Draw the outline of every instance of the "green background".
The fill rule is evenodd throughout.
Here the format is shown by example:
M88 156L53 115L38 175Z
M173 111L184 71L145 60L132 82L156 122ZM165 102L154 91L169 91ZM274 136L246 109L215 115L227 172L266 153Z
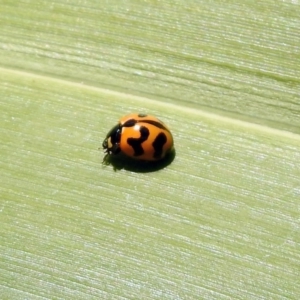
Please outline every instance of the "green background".
M300 33L300 5L298 1L136 1L79 1L4 1L0 2L0 164L1 168L0 201L0 291L1 299L300 299L300 135ZM176 156L170 166L155 172L136 172L102 165L103 153L99 149L106 134L121 116L132 112L150 113L161 118L170 128L175 140Z

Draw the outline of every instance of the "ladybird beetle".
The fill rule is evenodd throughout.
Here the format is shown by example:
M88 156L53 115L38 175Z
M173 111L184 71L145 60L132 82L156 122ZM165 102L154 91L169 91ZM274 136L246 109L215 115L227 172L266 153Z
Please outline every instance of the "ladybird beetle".
M106 154L103 161L107 159L109 155L115 155L119 153L122 153L129 157L140 160L147 161L155 161L163 159L167 153L169 153L173 148L173 138L171 133L164 123L155 117L150 115L142 114L130 114L121 118L118 124L113 127L108 133L102 144L104 151Z

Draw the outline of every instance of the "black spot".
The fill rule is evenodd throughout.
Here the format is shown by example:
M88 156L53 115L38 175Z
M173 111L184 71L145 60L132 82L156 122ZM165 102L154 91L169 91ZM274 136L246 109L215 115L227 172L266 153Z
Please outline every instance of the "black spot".
M140 131L141 136L138 138L129 138L127 139L127 143L133 148L134 152L134 156L139 156L145 153L141 145L143 142L147 140L149 135L149 131L146 127L142 126L141 126L139 131Z
M163 147L166 142L167 142L167 138L165 134L162 132L160 133L159 133L152 144L153 147L155 151L153 157L159 159L157 158L161 158L163 151Z
M122 123L122 127L133 127L137 122L138 121L134 119L131 119L127 120L123 125Z
M147 114L143 114L141 113L137 115L139 116L138 117L144 118L142 117L147 117Z

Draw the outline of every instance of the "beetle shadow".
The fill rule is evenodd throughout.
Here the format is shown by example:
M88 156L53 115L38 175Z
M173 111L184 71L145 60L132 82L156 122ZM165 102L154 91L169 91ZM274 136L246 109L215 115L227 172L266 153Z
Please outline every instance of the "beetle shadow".
M172 163L175 158L176 154L176 152L174 148L161 160L157 161L144 161L133 159L124 155L120 154L116 155L108 155L108 156L104 158L103 164L106 165L112 165L115 172L123 169L129 171L139 173L145 173L154 172L163 169Z

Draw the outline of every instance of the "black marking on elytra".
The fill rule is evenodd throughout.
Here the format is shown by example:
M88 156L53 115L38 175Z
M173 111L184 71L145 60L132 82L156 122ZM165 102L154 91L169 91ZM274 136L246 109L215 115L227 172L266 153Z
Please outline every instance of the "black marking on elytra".
M157 158L161 158L163 151L163 147L166 142L167 142L167 138L165 134L162 132L160 132L157 136L152 144L153 147L155 151L153 157L159 159Z
M122 123L122 127L133 127L138 121L135 119L131 119L127 120L123 125Z
M143 119L144 120L137 120L133 118L128 120L123 124L122 123L122 127L133 127L135 124L140 123L145 123L150 124L158 128L163 129L167 131L169 131L165 126L164 124L159 121ZM141 114L137 115L140 117L147 117L147 115Z
M137 121L140 122L145 123L153 125L158 128L163 129L167 131L169 131L164 125L164 124L157 121L151 120L139 120L141 121Z
M139 130L141 135L140 136L139 138L129 138L127 139L127 143L133 148L134 152L134 156L139 156L145 153L144 152L144 151L141 145L142 145L142 143L148 139L150 133L149 132L148 128L141 126Z

